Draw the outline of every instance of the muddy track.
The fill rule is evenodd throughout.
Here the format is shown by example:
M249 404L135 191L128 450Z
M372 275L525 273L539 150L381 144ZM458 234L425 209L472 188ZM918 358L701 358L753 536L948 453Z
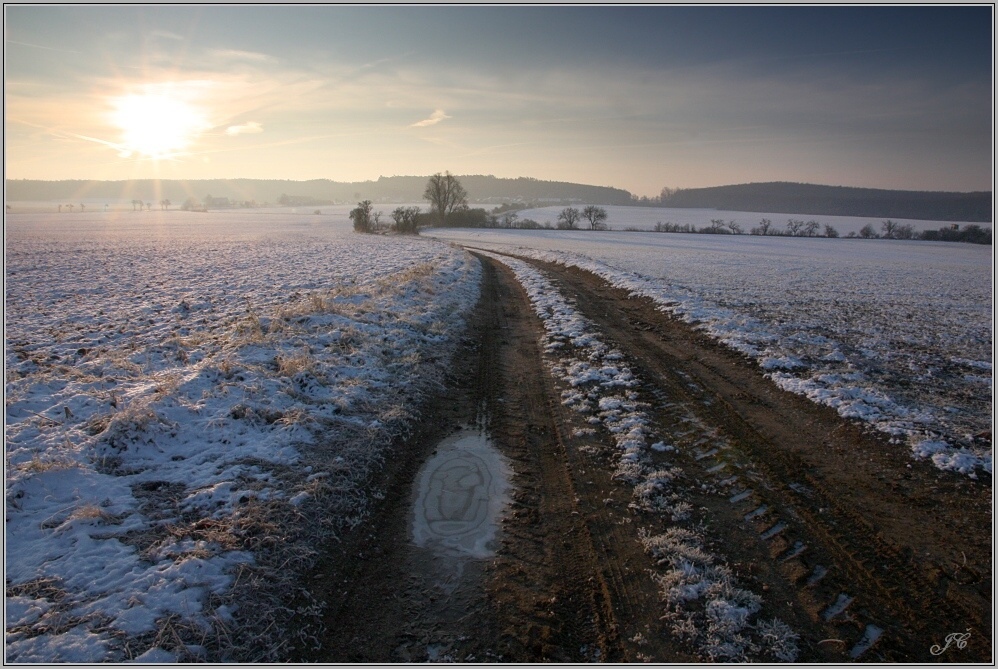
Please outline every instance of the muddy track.
M493 261L485 261L482 294L444 390L422 410L426 418L410 438L393 446L393 455L378 481L383 497L368 522L323 550L325 557L310 578L313 596L323 605L325 630L318 648L295 660L319 662L501 661L505 662L618 660L622 658L612 611L587 526L580 517L564 450L551 407L556 398L544 373L537 343L541 330L523 291L510 271ZM456 572L446 570L454 565L414 548L411 541L412 487L420 466L448 433L484 420L493 443L511 463L513 491L502 525L501 545L493 559L463 561Z
M775 388L749 360L660 312L650 300L633 298L583 270L533 262L547 273L564 295L574 298L576 308L627 354L645 389L696 417L709 433L725 437L722 448L695 448L683 467L714 491L698 500L729 559L741 560L766 592L779 593L779 614L802 633L801 660L934 661L941 659L984 661L991 657L991 483L971 481L910 460L903 448L840 418L832 411ZM967 645L948 658L938 658L929 652L949 634L972 630ZM675 417L667 410L660 413L661 428L667 434ZM743 540L748 527L753 540ZM757 555L762 545L767 559Z
M670 523L632 508L630 488L610 478L616 454L607 437L561 403L561 388L549 372L539 345L544 330L511 270L483 255L483 291L444 390L424 407L425 419L410 438L397 444L376 484L380 499L368 521L322 551L325 556L311 578L313 595L324 607L325 631L316 650L294 660L317 662L399 662L445 660L476 662L686 662L703 660L666 630L653 562L638 540L638 529L661 531ZM638 389L659 434L679 446L684 486L715 552L723 555L742 584L763 597L766 617L780 617L800 634L800 661L987 661L991 656L990 482L972 482L911 461L894 446L825 409L775 388L751 362L657 310L649 300L632 298L585 271L535 262L608 341L623 351L641 383ZM494 557L454 564L412 546L412 487L420 467L448 433L485 420L491 440L511 465L513 490ZM936 658L929 647L970 628L968 643Z

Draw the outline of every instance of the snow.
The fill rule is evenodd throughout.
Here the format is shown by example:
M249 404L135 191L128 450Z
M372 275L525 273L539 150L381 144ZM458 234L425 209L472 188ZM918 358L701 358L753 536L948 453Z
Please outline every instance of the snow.
M657 302L662 310L691 324L754 360L778 386L832 407L845 417L860 420L908 445L929 438L945 441L953 458L932 458L937 466L962 472L993 471L991 448L967 437L990 429L992 412L993 285L991 247L966 244L887 240L823 239L618 232L434 229L427 234L456 243L575 266L592 271L614 285ZM628 218L610 219L619 228L629 224Z
M227 598L244 568L265 569L259 548L270 531L279 552L295 531L313 531L315 541L364 521L367 505L365 482L384 458L384 448L407 429L421 395L439 383L468 311L479 295L480 264L462 250L427 239L354 235L346 218L267 213L150 212L15 214L6 217L6 521L7 660L15 662L166 662L225 657L225 649L209 651L202 640L223 627L234 632L253 618L280 614L243 611ZM193 630L181 645L163 626ZM293 519L299 528L271 524L274 517Z

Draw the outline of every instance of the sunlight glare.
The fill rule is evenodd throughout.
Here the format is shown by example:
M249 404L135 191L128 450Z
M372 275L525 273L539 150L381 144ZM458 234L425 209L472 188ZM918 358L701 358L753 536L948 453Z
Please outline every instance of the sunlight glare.
M207 120L197 109L182 101L167 96L151 94L137 95L133 94L117 99L115 103L114 123L122 130L122 158L137 153L156 159L169 157L186 149L198 134L209 127Z

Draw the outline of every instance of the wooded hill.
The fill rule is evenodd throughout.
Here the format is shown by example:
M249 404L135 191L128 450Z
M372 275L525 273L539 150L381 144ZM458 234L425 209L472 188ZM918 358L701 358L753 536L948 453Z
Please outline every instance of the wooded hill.
M283 194L292 201L318 203L355 203L359 201L410 203L421 202L429 176L380 177L377 181L351 182L336 182L325 179L302 181L243 179L97 181L70 180L66 181L7 180L7 201L71 201L100 198L129 201L133 199L156 202L167 198L177 206L190 196L202 201L207 195L232 201L278 204ZM466 175L457 177L468 193L470 203L493 204L516 201L541 205L569 203L628 205L632 203L632 196L628 191L616 188L523 178L510 179L478 175Z
M784 182L770 182L691 189L678 189L660 199L659 207L704 208L738 211L818 215L832 215L975 222L992 222L992 192L971 192L967 193L887 190L818 185Z
M991 192L940 192L885 190L782 182L756 183L692 189L665 190L661 198L637 198L624 189L527 178L499 178L489 175L465 175L457 177L468 193L471 206L497 205L514 201L532 206L579 204L656 206L807 215L833 215L991 223L993 214ZM294 205L353 204L365 199L377 203L421 203L429 176L395 176L360 182L337 182L325 179L301 181L248 179L95 181L6 180L6 201L51 201L74 202L85 199L138 200L155 203L168 198L175 207L191 197L202 203L209 194L213 199L226 198L236 206L246 204Z

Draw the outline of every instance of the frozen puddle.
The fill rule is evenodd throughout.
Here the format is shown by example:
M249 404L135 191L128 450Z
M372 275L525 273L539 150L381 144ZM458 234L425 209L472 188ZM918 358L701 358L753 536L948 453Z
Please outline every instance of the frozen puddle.
M441 556L480 559L494 556L500 515L508 501L509 481L509 467L482 430L464 429L440 442L435 453L423 466L417 478L412 530L414 543Z

